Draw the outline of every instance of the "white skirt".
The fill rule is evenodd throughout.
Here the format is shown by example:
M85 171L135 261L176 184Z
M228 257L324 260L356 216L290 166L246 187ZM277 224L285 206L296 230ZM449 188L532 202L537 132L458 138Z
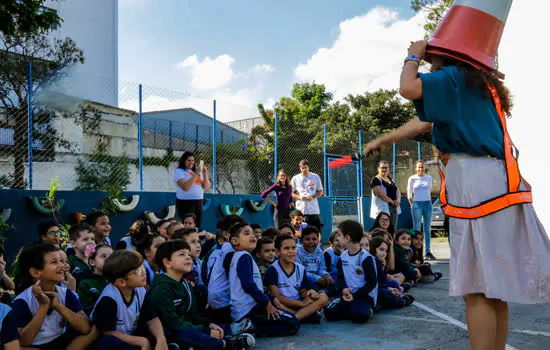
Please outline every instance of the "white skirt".
M485 217L472 220L450 218L450 243L451 249L450 272L450 296L460 296L476 293L483 293L488 298L499 299L503 301L528 304L550 303L550 239L541 223L538 219L532 204L520 204L505 209ZM505 162L490 157L474 157L466 155L453 155L446 166L447 198L450 204L465 207L471 207L489 199L499 196L507 192L507 184Z

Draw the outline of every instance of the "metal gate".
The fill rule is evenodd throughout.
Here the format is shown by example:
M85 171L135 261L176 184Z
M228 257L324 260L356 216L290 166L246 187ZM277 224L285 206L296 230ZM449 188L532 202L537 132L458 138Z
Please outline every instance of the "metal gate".
M331 169L327 166L328 171L327 178L328 195L331 201L333 224L333 230L343 221L348 219L355 220L363 224L362 205L362 176L361 165L359 161L354 160L353 163L335 169ZM327 156L327 163L340 158L339 156Z

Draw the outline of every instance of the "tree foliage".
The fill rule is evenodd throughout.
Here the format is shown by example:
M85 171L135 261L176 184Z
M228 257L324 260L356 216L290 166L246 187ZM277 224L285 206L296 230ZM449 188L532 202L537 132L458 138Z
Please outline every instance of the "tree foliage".
M437 28L440 22L442 21L450 7L454 4L454 0L411 0L411 9L417 12L422 10L426 12L426 23L424 24L425 34L425 38L428 39L430 38Z
M2 0L0 3L0 32L6 36L20 35L33 33L46 32L58 28L62 21L57 12L44 6L47 0Z

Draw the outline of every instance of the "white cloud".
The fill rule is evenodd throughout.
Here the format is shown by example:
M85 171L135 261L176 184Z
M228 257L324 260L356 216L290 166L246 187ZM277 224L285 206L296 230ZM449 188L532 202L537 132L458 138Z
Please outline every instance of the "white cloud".
M272 66L268 64L256 64L258 65L254 65L250 71L253 73L258 74L267 73L271 73L275 71L275 68Z
M548 57L549 51L541 34L550 31L547 15L550 11L550 3L545 0L533 0L529 1L517 1L513 3L499 50L499 68L506 76L505 84L511 89L514 96L514 103L513 116L508 122L512 138L520 151L520 166L524 177L533 186L535 205L539 217L550 234L550 206L547 199L550 195L550 185L548 173L548 157L546 151L550 122L547 104L548 94L546 82L550 81L550 72L544 64L544 57Z
M307 63L298 65L294 72L299 81L312 81L325 84L330 91L334 92L336 98L340 98L349 93L360 93L377 90L381 88L398 88L399 75L409 42L423 38L422 13L410 19L400 19L395 11L382 8L374 8L364 15L351 18L340 23L338 37L330 48L321 48L308 59Z
M196 90L201 91L207 91L222 88L230 83L234 75L233 69L231 67L235 60L235 59L225 53L212 59L207 56L201 62L196 55L189 56L182 61L176 64L176 69L188 72L191 74L191 87Z

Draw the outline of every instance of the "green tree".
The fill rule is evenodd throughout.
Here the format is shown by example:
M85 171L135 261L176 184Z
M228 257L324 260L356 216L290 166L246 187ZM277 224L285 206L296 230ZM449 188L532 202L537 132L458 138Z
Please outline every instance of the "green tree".
M426 12L426 23L424 24L425 34L425 39L429 39L435 31L441 21L442 21L450 7L454 4L454 0L411 0L411 9L417 12L423 10Z
M4 48L0 52L0 110L4 117L0 121L0 127L14 130L14 144L10 150L15 162L12 187L21 188L25 187L24 178L24 165L28 148L28 97L30 91L34 96L44 86L65 74L73 65L84 63L83 51L78 48L71 38L59 39L52 38L46 33L32 33L30 34L19 34L8 36L0 34L0 46ZM33 107L33 139L41 142L47 149L41 153L51 155L55 146L70 148L71 144L63 137L62 131L55 129L51 122L55 115L49 111L42 108L35 103ZM32 81L31 92L28 87L28 62L32 62ZM81 118L87 113L80 113ZM79 118L73 113L75 120Z
M44 6L47 0L2 0L0 3L0 32L4 35L8 36L28 34L42 32L46 32L58 28L62 21L57 12Z

